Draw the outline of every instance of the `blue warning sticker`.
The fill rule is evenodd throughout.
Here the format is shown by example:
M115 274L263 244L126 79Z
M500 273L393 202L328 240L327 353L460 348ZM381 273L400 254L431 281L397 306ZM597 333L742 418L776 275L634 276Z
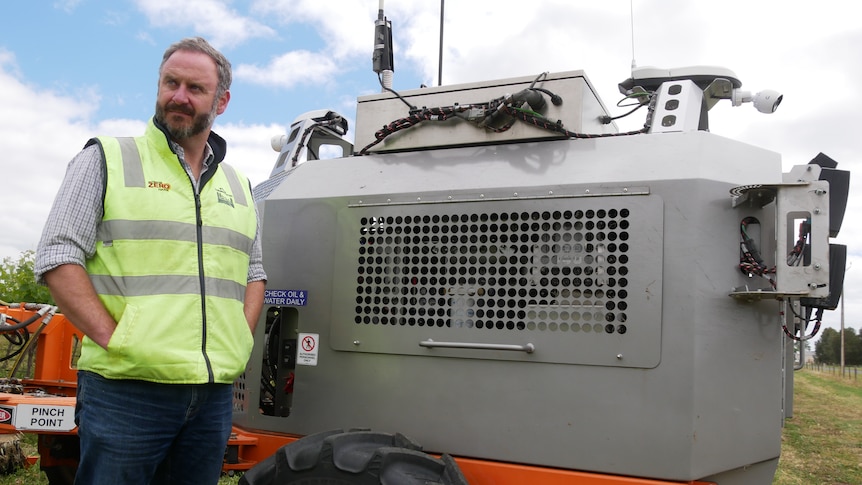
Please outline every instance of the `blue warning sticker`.
M266 289L264 304L268 305L287 306L305 306L307 302L308 291L304 290L276 290Z

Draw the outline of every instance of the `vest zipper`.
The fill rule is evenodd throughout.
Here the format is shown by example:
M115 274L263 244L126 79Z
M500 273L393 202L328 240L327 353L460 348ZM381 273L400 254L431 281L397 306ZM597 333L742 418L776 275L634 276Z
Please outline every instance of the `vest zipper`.
M197 243L198 263L201 294L202 330L202 341L201 352L206 364L209 383L214 383L214 375L211 363L206 351L207 335L206 291L203 258L203 239L202 228L203 224L201 210L202 206L199 191L193 187L195 200L196 218L196 229Z

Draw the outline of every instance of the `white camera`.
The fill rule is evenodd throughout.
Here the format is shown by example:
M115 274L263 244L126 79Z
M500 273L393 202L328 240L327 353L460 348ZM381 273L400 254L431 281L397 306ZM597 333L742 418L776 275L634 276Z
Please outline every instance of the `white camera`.
M771 113L775 111L783 99L783 95L774 90L764 90L755 94L753 101L755 108L762 113Z
M733 89L731 97L733 106L739 106L743 103L752 102L755 108L762 113L773 113L781 102L784 96L775 90L764 90L759 92L752 96L750 91L744 91L737 89Z

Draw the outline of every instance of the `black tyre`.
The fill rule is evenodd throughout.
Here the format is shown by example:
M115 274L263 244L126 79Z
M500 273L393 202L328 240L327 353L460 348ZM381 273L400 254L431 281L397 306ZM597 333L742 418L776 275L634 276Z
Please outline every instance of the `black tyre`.
M48 481L49 485L73 485L76 472L76 468L65 466L53 466L49 467L42 467L41 469L45 474Z
M420 445L400 434L390 434L361 430L334 430L308 436L284 446L244 474L240 481L241 485L468 485L453 459L445 454L439 459L422 452Z

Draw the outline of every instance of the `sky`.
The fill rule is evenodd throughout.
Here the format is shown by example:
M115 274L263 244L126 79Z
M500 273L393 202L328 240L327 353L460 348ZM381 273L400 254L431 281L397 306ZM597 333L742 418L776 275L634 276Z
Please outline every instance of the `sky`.
M140 134L154 110L158 66L165 47L186 36L204 36L233 62L234 78L228 110L216 119L215 130L229 141L227 161L245 173L255 185L267 179L277 155L269 146L302 112L332 108L353 123L357 96L381 92L377 76L372 70L373 33L380 0L37 0L4 4L0 25L0 172L4 192L0 223L0 261L34 248L69 159L94 135L130 136ZM845 285L845 326L861 329L862 319L862 199L862 145L859 132L862 91L853 84L862 77L862 30L855 1L727 0L719 3L694 0L453 0L443 3L443 48L440 56L440 0L385 0L384 10L393 27L395 68L393 88L399 90L583 69L612 115L620 115L618 83L630 77L632 65L668 68L703 65L732 69L748 91L774 89L785 95L779 109L769 116L757 112L750 104L736 107L723 100L710 111L710 132L781 153L785 172L823 152L851 172L851 193L844 225L835 242L850 247ZM644 120L641 114L619 121L621 131L641 128ZM825 312L824 326L839 328L841 311Z

